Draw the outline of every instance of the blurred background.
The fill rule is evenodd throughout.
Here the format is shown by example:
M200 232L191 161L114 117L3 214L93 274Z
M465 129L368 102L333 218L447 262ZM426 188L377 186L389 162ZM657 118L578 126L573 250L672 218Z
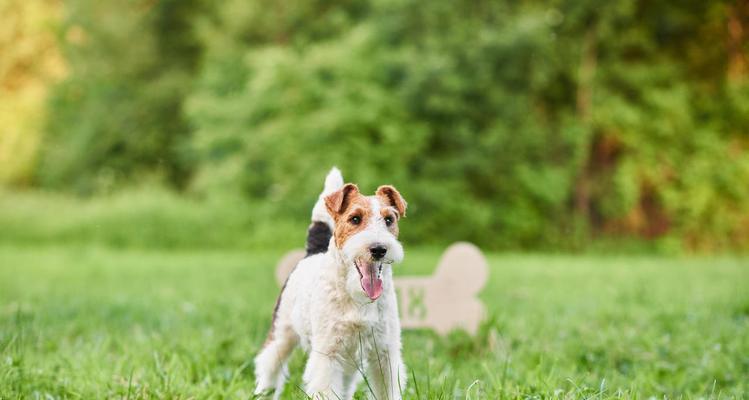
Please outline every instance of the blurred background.
M401 234L408 245L440 245L467 239L488 250L582 251L599 249L628 251L707 252L749 250L749 6L747 2L689 0L676 2L561 0L554 1L352 0L294 2L230 0L218 2L203 0L1 0L0 37L0 241L18 243L90 243L126 247L213 248L300 247L303 243L308 217L327 170L335 164L367 193L385 182L396 185L411 205Z
M749 391L749 162L749 3L745 0L618 1L568 0L311 0L0 0L0 398L251 399L254 357L266 339L278 290L272 270L285 251L303 247L312 207L331 165L369 194L382 184L395 184L410 205L399 230L408 254L397 276L431 274L447 244L460 240L475 242L485 253L492 273L480 297L488 312L476 335L455 331L444 337L423 329L403 332L404 357L409 371L407 399L744 398ZM295 353L286 398L302 398L303 353Z

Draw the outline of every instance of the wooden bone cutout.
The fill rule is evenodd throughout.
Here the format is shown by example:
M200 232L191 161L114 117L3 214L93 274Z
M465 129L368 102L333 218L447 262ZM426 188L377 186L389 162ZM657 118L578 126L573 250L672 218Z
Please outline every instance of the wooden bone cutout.
M433 276L399 277L394 278L398 299L401 324L405 328L430 328L442 335L456 328L462 328L471 334L475 334L485 313L484 306L477 296L488 280L488 265L483 255L477 247L469 243L459 242L448 247L441 257ZM276 272L277 282L282 285L297 263L304 258L305 252L301 250L295 250L286 254L277 265Z

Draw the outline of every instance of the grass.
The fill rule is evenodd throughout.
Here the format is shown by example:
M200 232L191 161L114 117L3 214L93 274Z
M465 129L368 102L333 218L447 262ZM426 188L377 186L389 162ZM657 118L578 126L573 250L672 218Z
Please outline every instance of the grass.
M307 223L305 218L289 219L273 218L262 205L250 204L245 200L227 196L212 198L182 195L157 185L119 189L111 194L80 198L69 194L36 190L18 191L0 189L0 243L12 243L30 245L94 245L119 248L186 249L243 249L288 246L305 241Z
M408 398L431 399L482 398L742 398L749 390L749 261L741 258L679 258L519 255L490 254L491 278L482 296L489 309L489 317L475 338L456 331L444 338L423 330L404 332L404 357L412 375L405 392ZM277 290L272 269L282 252L182 250L116 250L102 246L66 246L0 244L0 398L131 398L250 398L253 382L251 359L264 340ZM439 251L412 249L398 273L427 274L437 261ZM285 398L302 398L299 388L304 356L297 352L291 362L292 377Z

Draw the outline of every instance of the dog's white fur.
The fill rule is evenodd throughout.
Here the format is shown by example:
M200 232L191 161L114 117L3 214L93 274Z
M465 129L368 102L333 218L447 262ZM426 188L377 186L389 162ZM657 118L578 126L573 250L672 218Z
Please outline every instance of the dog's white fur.
M324 198L328 195L343 187L344 181L341 172L337 167L333 167L326 177L323 190L313 208L312 213L311 220L323 222L333 231L334 229L334 222L333 217L329 214L325 205Z
M270 339L255 359L256 394L263 394L275 389L274 399L281 395L287 374L286 362L293 349L299 344L309 355L303 378L305 392L314 398L335 399L351 399L360 382L366 376L368 394L377 400L400 399L406 382L406 370L401 358L401 333L396 296L392 276L392 264L403 260L403 247L387 228L378 210L383 206L375 196L369 196L369 201L373 211L365 229L350 237L339 250L332 236L327 252L310 256L302 260L290 275L280 298L276 317ZM382 271L383 291L377 301L370 300L361 287L359 275L352 261L366 252L373 243L383 244L387 249ZM324 197L343 187L343 181L340 171L334 167L327 176L324 189L312 213L313 221L325 222L334 232L334 220L325 208Z

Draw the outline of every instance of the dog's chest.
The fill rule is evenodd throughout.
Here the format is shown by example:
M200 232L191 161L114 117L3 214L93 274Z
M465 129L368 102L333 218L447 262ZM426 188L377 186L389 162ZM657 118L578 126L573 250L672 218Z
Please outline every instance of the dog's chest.
M357 335L361 333L363 334L376 328L383 323L383 317L380 308L375 304L370 304L358 305L354 303L350 303L342 307L334 323L337 325L337 330L351 333Z
M367 354L372 350L385 344L385 325L381 311L374 303L370 306L361 308L338 321L338 327L337 331L341 334L340 339L340 344L348 350L341 354L357 355L354 357L359 358L361 354Z

